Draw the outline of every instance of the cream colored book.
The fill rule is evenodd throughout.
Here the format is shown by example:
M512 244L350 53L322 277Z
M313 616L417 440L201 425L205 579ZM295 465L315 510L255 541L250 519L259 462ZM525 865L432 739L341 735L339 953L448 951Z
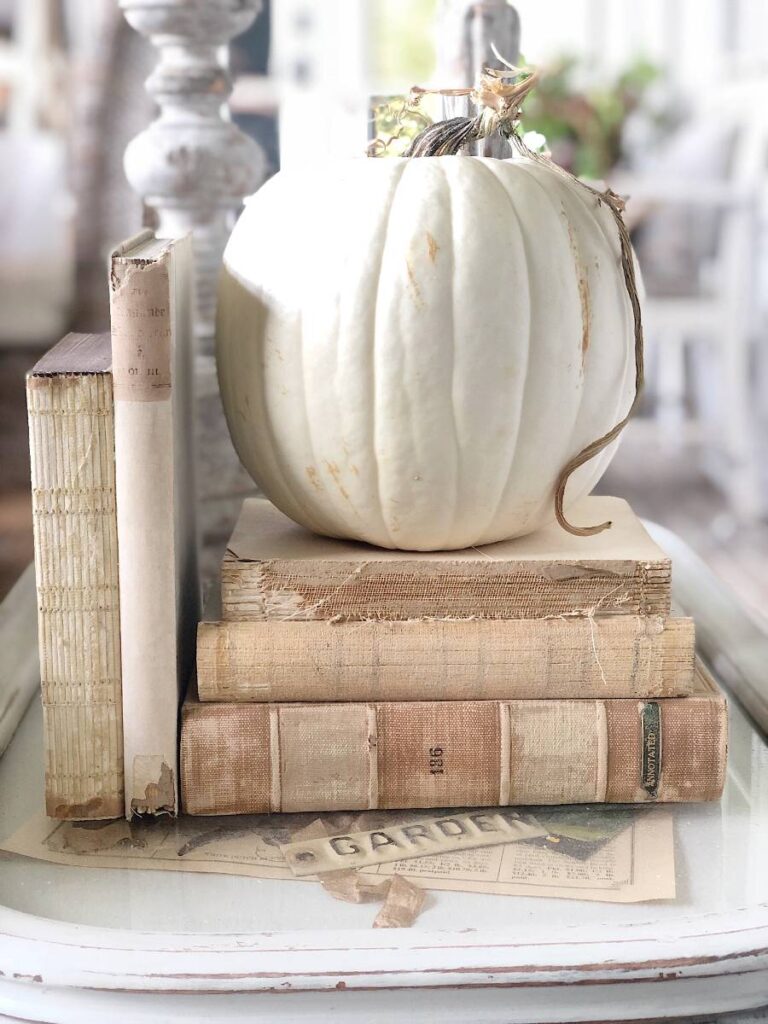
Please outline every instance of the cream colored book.
M625 500L589 495L570 512L574 523L612 521L612 528L596 536L575 537L554 524L528 536L461 551L419 553L385 550L364 544L319 537L295 524L264 499L246 499L222 564L222 617L227 620L346 620L436 618L479 618L534 619L555 615L669 615L671 561L653 541Z
M647 700L630 698L342 703L201 703L192 692L183 705L181 759L183 807L188 814L230 814L432 807L586 803L634 803L714 800L723 792L727 752L727 705L705 668L699 666L691 696Z
M115 495L114 408L109 335L69 334L35 365L26 380L29 429L40 661L44 723L46 814L54 818L88 819L110 818L123 815L123 763L117 525Z
M540 699L550 697L644 697L681 696L690 692L694 681L694 626L691 618L617 615L590 618L574 616L539 619L473 619L345 622L305 621L201 622L198 628L197 679L201 701L300 701Z
M148 231L121 245L112 255L110 279L115 416L117 519L120 559L125 805L126 816L176 813L178 806L177 751L179 702L194 658L194 633L199 611L193 463L191 284L191 239L157 239Z

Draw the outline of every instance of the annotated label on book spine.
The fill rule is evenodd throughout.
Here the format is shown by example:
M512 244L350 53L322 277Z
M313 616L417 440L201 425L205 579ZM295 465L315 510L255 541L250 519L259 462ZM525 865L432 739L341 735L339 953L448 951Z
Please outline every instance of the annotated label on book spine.
M168 267L166 261L155 261L144 264L115 258L113 264L111 306L114 396L117 401L155 402L168 400L171 396L171 315L169 307L170 292Z
M655 799L658 795L661 780L662 752L661 711L659 703L655 702L648 702L641 706L640 712L642 731L642 787L650 797Z

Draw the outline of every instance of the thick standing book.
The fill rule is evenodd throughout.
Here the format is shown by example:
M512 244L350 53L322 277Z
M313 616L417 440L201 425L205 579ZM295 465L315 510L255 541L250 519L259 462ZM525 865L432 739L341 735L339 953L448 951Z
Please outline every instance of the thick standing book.
M191 281L191 239L157 239L148 231L121 245L112 255L110 282L115 413L117 519L120 560L120 608L122 643L123 717L126 816L176 813L178 797L177 760L179 702L194 656L194 638L199 609L193 468Z
M124 800L117 522L116 515L114 414L110 335L69 334L35 365L26 378L29 430L40 666L44 723L46 813L51 817L74 819L112 818L124 814Z
M702 666L698 666L696 690L691 696L650 700L622 698L489 701L380 702L323 704L201 703L193 692L183 704L181 755L182 799L186 813L204 815L429 807L714 800L721 794L726 766L727 718L726 701Z
M201 701L359 701L466 700L562 697L643 697L682 696L694 686L694 627L692 619L680 617L619 615L603 617L554 617L543 619L476 619L330 622L326 621L202 621L197 630L197 683Z
M612 520L612 527L597 536L575 537L554 524L527 536L461 551L417 553L380 549L365 544L319 537L292 522L265 499L246 499L222 564L222 617L227 620L343 620L434 618L473 618L534 619L557 615L669 615L671 561L652 540L625 500L591 495L577 504L570 515L574 523Z

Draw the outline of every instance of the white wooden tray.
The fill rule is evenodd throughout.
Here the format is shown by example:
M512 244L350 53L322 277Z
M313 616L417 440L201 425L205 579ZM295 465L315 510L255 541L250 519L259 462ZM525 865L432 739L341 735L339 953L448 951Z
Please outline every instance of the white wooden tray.
M730 770L726 793L720 804L675 808L679 897L673 901L634 906L437 892L412 929L373 931L371 907L332 903L319 886L212 875L71 868L6 856L0 861L0 1019L55 1022L255 1021L456 1022L616 1021L716 1015L768 1005L768 749L752 719L733 701ZM703 565L674 536L654 531L674 560L677 597L697 620L704 654L758 715L765 706L768 641ZM42 802L41 714L35 699L0 762L0 837L17 828ZM10 674L17 690L33 677L34 597L28 582L12 596L12 610L0 611L0 683Z

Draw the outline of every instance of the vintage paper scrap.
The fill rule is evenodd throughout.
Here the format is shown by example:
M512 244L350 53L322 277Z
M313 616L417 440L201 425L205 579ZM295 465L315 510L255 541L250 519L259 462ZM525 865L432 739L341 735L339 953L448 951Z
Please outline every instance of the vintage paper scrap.
M328 827L319 816L308 824L303 826L293 833L291 842L301 842L313 840L324 837L329 835Z
M421 888L412 881L398 874L394 876L384 903L373 923L373 928L399 928L410 927L424 905L426 894Z
M673 816L669 810L660 808L644 813L640 809L630 825L584 860L560 854L555 849L539 847L537 840L406 861L397 864L361 869L366 873L388 874L396 867L399 874L416 879L423 888L468 892L581 899L622 903L675 898Z
M336 871L328 872L315 878L330 895L341 901L358 904L362 903L381 902L387 898L392 883L392 879L384 879L376 880L364 875L355 869L343 869Z
M355 869L343 868L339 870L332 870L317 876L318 881L331 896L344 902L357 903L380 902L386 898L392 883L392 879L375 880L365 876ZM321 818L317 818L293 834L294 842L300 844L328 837L328 827ZM281 846L282 851L287 847Z
M422 909L425 901L425 894L417 885L397 874L390 878L375 880L355 868L343 868L322 873L316 876L325 891L335 898L345 902L355 903L384 902L382 909L373 921L372 927L410 927ZM329 831L327 824L319 818L295 832L293 838L296 843L309 842L328 837Z
M516 811L505 810L450 813L412 823L397 823L387 826L377 824L371 829L333 835L323 834L310 837L294 837L294 841L281 847L284 856L294 874L300 876L401 861L422 856L495 845L527 839L546 837L548 830L530 816L522 817Z
M390 878L394 873L409 877L425 890L450 890L487 894L552 897L624 903L675 898L673 811L662 806L649 809L635 808L625 828L584 860L537 847L539 840L523 841L361 868L363 874ZM300 882L314 877L296 878L286 863L280 848L292 840L296 832L318 818L316 814L273 815L164 819L150 823L130 822L127 831L111 822L74 823L37 816L0 843L5 852L70 866L207 872ZM335 834L418 821L435 812L371 812L322 814L325 829ZM580 808L587 823L594 808ZM555 808L531 809L533 814L555 812ZM88 837L72 834L87 831Z

